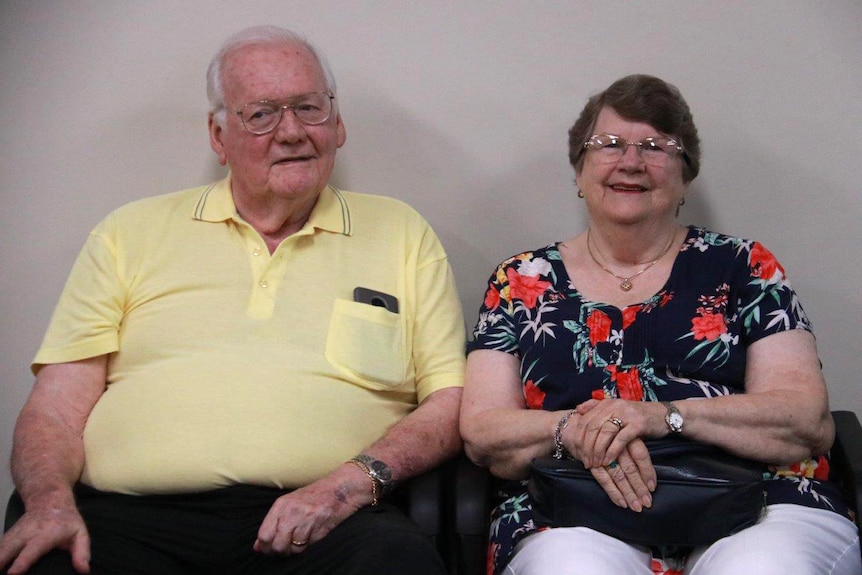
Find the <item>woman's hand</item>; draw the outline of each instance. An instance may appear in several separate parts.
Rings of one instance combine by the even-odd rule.
[[[656,477],[655,470],[651,462],[648,451],[642,440],[636,438],[626,446],[616,459],[606,466],[594,467],[591,472],[597,481],[616,505],[639,512],[644,508],[649,508],[652,504],[652,494],[656,486]]]
[[[616,399],[590,400],[579,405],[576,409],[578,416],[571,424],[572,432],[568,435],[572,440],[575,451],[569,450],[589,468],[608,466],[619,457],[626,447],[635,439],[664,437],[669,431],[664,420],[666,408],[658,402],[644,402]]]
[[[603,401],[591,400],[577,406],[577,416],[564,433],[563,442],[569,452],[591,470],[595,478],[616,504],[638,511],[651,506],[652,500],[651,494],[656,486],[656,474],[642,437],[659,436],[666,434],[668,430],[662,426],[664,409],[660,404],[654,405],[633,401],[608,399]]]

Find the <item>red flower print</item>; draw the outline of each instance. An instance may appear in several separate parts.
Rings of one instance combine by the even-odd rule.
[[[523,276],[514,269],[510,268],[506,271],[510,286],[510,299],[521,299],[527,308],[535,308],[538,296],[553,284],[549,282],[539,279],[539,276]]]
[[[593,310],[587,318],[587,326],[590,338],[590,342],[593,347],[598,343],[607,341],[610,335],[611,321],[609,317],[603,312],[599,310]]]
[[[704,313],[703,316],[692,318],[692,327],[693,335],[695,340],[703,340],[712,341],[718,338],[722,334],[727,333],[727,327],[724,316],[720,314],[710,313]]]
[[[487,309],[492,310],[496,309],[500,303],[500,292],[496,289],[489,283],[489,288],[487,292],[484,300],[484,304]]]
[[[637,368],[631,368],[633,369],[617,371],[613,374],[612,378],[617,384],[619,398],[638,401],[642,400],[643,396],[643,388],[639,378],[639,374]]]
[[[654,575],[683,575],[683,571],[667,568],[669,569],[665,569],[665,567],[661,561],[657,559],[651,559],[651,570]]]
[[[824,481],[828,480],[830,470],[829,463],[828,459],[824,456],[818,456],[816,459],[816,467],[814,471],[814,478],[820,480]]]
[[[785,277],[784,270],[770,251],[756,241],[752,246],[751,252],[749,258],[749,264],[751,271],[753,277],[757,277],[763,280],[771,280],[779,270],[781,279]]]
[[[490,543],[487,548],[486,563],[486,575],[493,575],[494,569],[494,561],[496,556],[499,551],[500,545],[496,543]]]
[[[623,328],[624,330],[630,326],[635,320],[638,314],[641,309],[641,306],[632,306],[624,309],[623,312]]]
[[[597,400],[601,400],[605,399],[605,393],[603,389],[596,389],[598,390],[593,390],[591,394],[591,398]]]
[[[542,409],[546,393],[536,386],[532,380],[528,380],[525,385],[524,392],[527,406],[531,409]]]

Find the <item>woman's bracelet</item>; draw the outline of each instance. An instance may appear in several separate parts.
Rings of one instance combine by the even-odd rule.
[[[563,459],[564,455],[568,454],[562,442],[562,434],[572,416],[577,412],[574,408],[560,418],[554,429],[554,444],[555,450],[553,456],[556,459]]]

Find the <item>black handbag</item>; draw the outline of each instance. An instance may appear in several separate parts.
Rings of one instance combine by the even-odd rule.
[[[564,527],[585,526],[628,542],[650,546],[695,546],[706,545],[756,523],[765,508],[764,465],[731,455],[715,447],[676,438],[645,441],[657,475],[657,486],[652,495],[652,506],[639,512],[616,506],[587,469],[577,460],[544,457],[535,459],[532,464],[528,490],[532,502],[533,518],[537,526]]]

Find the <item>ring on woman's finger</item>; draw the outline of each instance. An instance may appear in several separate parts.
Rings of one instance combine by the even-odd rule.
[[[609,471],[618,467],[618,463],[616,460],[612,460],[606,467],[606,469]]]
[[[611,417],[607,420],[615,425],[621,430],[624,426],[624,424],[622,420],[616,417]]]
[[[301,541],[291,540],[291,542],[294,546],[298,546],[299,547],[307,545],[308,542],[306,541]]]

